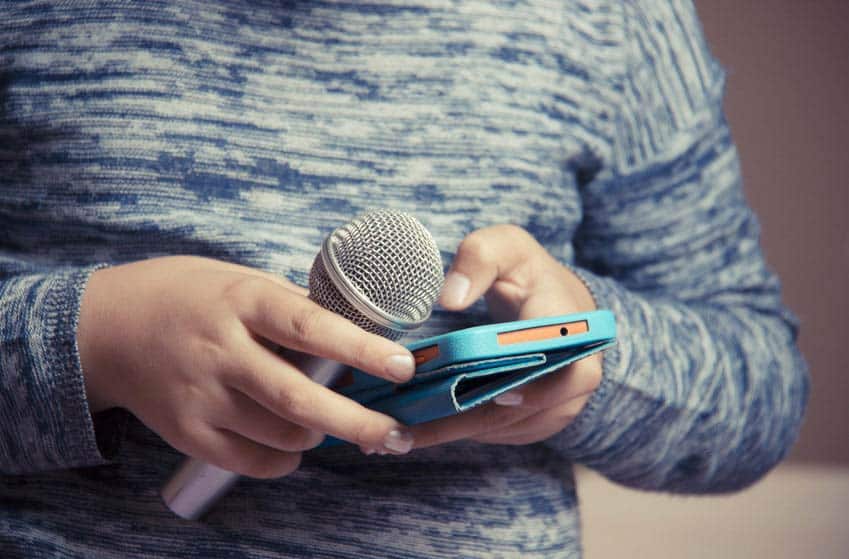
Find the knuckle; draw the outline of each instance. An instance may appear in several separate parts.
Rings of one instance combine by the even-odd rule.
[[[282,446],[284,450],[295,452],[305,451],[316,447],[323,441],[324,435],[316,431],[298,427],[294,429],[284,437],[283,445]]]
[[[491,260],[492,256],[492,252],[487,241],[487,233],[485,229],[475,231],[466,236],[458,248],[458,254],[466,258],[470,257],[476,260],[487,261]]]
[[[188,416],[177,416],[171,424],[170,428],[167,433],[163,433],[165,439],[175,448],[187,454],[194,455],[198,449],[198,442],[200,438],[201,427],[197,421],[193,418]]]
[[[239,452],[238,456],[228,458],[222,466],[226,469],[255,479],[270,479],[287,475],[297,469],[300,463],[301,453],[279,451],[257,445]]]
[[[309,307],[296,312],[291,315],[291,331],[295,341],[301,344],[307,344],[318,335],[323,311],[318,307]]]
[[[228,355],[228,362],[222,363],[218,371],[218,377],[223,385],[245,392],[260,391],[267,391],[266,381],[255,370],[243,363],[234,360]]]
[[[252,477],[260,477],[258,468],[256,466],[259,461],[254,458],[249,457],[245,451],[236,456],[230,456],[222,457],[218,466],[226,470],[238,473],[245,476]]]
[[[298,420],[302,420],[310,415],[313,405],[310,395],[302,391],[287,389],[280,391],[276,400],[279,407],[285,414]]]
[[[261,291],[266,280],[255,276],[247,275],[243,275],[232,281],[223,289],[222,297],[225,301],[229,302],[238,308],[253,307],[258,299]]]
[[[282,477],[290,474],[297,470],[300,465],[302,456],[301,452],[293,452],[289,453],[278,453],[280,458],[274,462],[275,468],[273,477]]]
[[[293,452],[267,451],[260,454],[260,461],[252,465],[252,470],[251,477],[262,479],[270,479],[282,477],[291,474],[299,467],[301,459],[301,453]]]
[[[269,466],[274,451],[261,451],[257,450],[250,453],[245,453],[237,459],[238,472],[249,477],[261,479],[265,479],[272,476],[272,470]]]
[[[382,445],[382,438],[378,435],[377,431],[369,421],[363,420],[354,425],[351,432],[352,434],[352,438],[349,442],[362,447],[373,447]]]
[[[526,237],[530,235],[525,229],[517,225],[513,224],[500,224],[493,227],[493,229],[499,233],[507,235],[517,235],[522,237]]]
[[[371,446],[371,441],[369,435],[369,429],[365,423],[359,423],[354,427],[352,440],[348,441],[356,445],[363,446]]]
[[[485,264],[497,262],[501,258],[506,247],[523,247],[535,254],[539,244],[530,233],[520,226],[512,224],[500,224],[476,230],[465,237],[458,248],[458,254],[465,258],[469,258]]]
[[[377,352],[373,350],[368,339],[359,339],[356,343],[353,349],[352,356],[354,362],[353,365],[357,368],[364,370],[368,370],[371,359]]]
[[[505,224],[497,226],[499,229],[499,233],[506,237],[518,240],[527,245],[538,247],[539,244],[530,232],[520,226],[513,224]]]
[[[300,446],[299,451],[304,451],[316,448],[325,440],[325,436],[323,433],[316,431],[308,430],[305,435]]]
[[[186,346],[189,354],[193,356],[197,363],[202,363],[207,370],[217,372],[222,372],[232,367],[234,353],[233,348],[239,345],[239,337],[241,333],[236,329],[232,323],[221,321],[214,330],[189,340]]]

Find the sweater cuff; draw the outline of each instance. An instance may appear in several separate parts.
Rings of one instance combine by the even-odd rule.
[[[19,433],[23,459],[12,468],[24,471],[33,471],[99,465],[116,452],[123,418],[113,416],[100,418],[97,435],[87,400],[76,335],[82,296],[91,273],[104,266],[93,266],[82,269],[55,272],[44,277],[42,285],[34,291],[36,298],[27,322],[30,354],[29,371],[22,371],[27,385],[25,403],[30,409],[18,409],[23,430]]]
[[[619,292],[621,288],[612,280],[575,267],[569,269],[580,278],[590,292],[598,309],[609,309],[614,313],[617,325],[617,343],[604,351],[602,362],[602,378],[598,386],[587,401],[583,409],[566,428],[549,439],[547,443],[553,446],[560,452],[574,461],[579,462],[591,456],[604,446],[601,443],[605,435],[604,421],[610,412],[611,405],[625,372],[628,368],[627,363],[629,342],[627,338],[628,330]]]

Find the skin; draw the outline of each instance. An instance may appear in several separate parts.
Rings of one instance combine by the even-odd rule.
[[[126,408],[180,452],[247,476],[261,478],[283,477],[297,469],[303,451],[316,447],[327,433],[357,445],[366,453],[403,454],[411,450],[465,439],[494,444],[520,445],[540,441],[563,429],[578,414],[601,379],[601,356],[589,357],[468,413],[409,428],[311,381],[273,350],[278,346],[333,359],[393,382],[404,382],[413,375],[413,357],[403,346],[369,333],[307,299],[307,291],[282,278],[253,269],[206,258],[179,256],[149,259],[93,272],[82,299],[77,337],[89,404],[93,413],[115,407]],[[439,302],[448,310],[462,311],[484,295],[494,321],[505,321],[593,310],[595,301],[579,278],[549,255],[527,232],[516,226],[502,225],[476,230],[461,242]]]
[[[302,451],[319,445],[325,432],[358,445],[391,453],[408,452],[412,442],[402,426],[388,416],[374,412],[312,381],[273,351],[275,345],[330,358],[394,382],[410,379],[414,368],[412,356],[403,346],[367,332],[307,299],[306,291],[286,280],[248,268],[209,259],[179,256],[152,259],[100,270],[92,274],[82,300],[77,338],[91,412],[117,407],[127,409],[179,451],[243,475],[265,479],[289,474],[298,467]]]
[[[510,321],[594,310],[596,306],[592,296],[582,281],[570,270],[560,264],[525,230],[513,225],[499,225],[475,231],[463,240],[447,277],[440,303],[448,310],[463,311],[481,296],[485,297],[490,314],[494,321]],[[509,396],[459,415],[449,417],[411,428],[418,449],[464,439],[493,444],[522,445],[541,441],[562,430],[576,417],[600,382],[602,374],[601,354],[596,354],[512,392]],[[467,282],[468,286],[464,294],[462,288]]]

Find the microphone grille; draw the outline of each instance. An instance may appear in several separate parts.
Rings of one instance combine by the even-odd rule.
[[[377,210],[365,214],[332,232],[314,262],[309,281],[310,297],[320,305],[345,317],[364,329],[391,339],[397,339],[407,330],[417,327],[427,319],[442,287],[443,275],[440,253],[432,236],[417,219],[403,212],[392,210]]]

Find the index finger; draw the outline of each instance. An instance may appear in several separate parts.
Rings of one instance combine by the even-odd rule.
[[[283,347],[340,362],[394,382],[405,382],[414,374],[415,360],[409,350],[399,344],[366,331],[341,316],[323,308],[311,300],[260,278],[252,278],[239,287],[240,292],[236,295],[239,315],[242,321],[249,330]]]
[[[230,374],[227,380],[228,385],[246,395],[278,416],[309,429],[330,435],[366,448],[383,448],[392,453],[406,453],[412,448],[413,440],[406,427],[387,415],[371,410],[348,398],[326,387],[314,382],[264,346],[253,344],[250,349],[243,353],[239,370]]]

